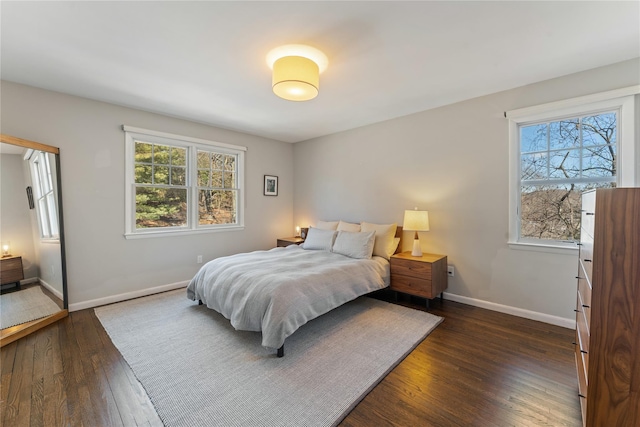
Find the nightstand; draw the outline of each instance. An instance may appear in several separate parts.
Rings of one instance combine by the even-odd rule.
[[[285,247],[294,244],[298,245],[304,242],[304,241],[305,240],[300,237],[289,237],[285,238],[281,238],[277,239],[277,247]]]
[[[418,257],[411,256],[411,252],[403,252],[392,256],[390,260],[391,268],[391,280],[390,289],[394,291],[425,298],[427,307],[429,304],[429,299],[433,299],[447,289],[448,284],[447,267],[447,256],[435,254],[424,254]]]
[[[17,289],[20,289],[20,280],[24,279],[22,260],[21,256],[10,256],[8,257],[0,258],[0,281],[2,285],[16,283]]]

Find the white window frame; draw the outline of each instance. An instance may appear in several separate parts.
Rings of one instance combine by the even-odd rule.
[[[564,118],[580,116],[607,111],[616,111],[618,119],[617,126],[617,169],[616,186],[621,187],[639,186],[640,180],[640,148],[635,111],[636,96],[640,91],[640,85],[610,91],[506,112],[505,116],[509,121],[509,234],[508,243],[512,249],[525,249],[564,253],[577,251],[576,243],[520,237],[520,219],[519,215],[521,182],[520,126],[541,122],[550,122]]]
[[[54,170],[51,165],[49,153],[29,149],[23,158],[29,162],[34,196],[34,203],[38,220],[38,226],[40,233],[40,238],[42,242],[59,242],[60,237],[59,222],[59,216],[57,204],[57,195],[54,177]],[[43,223],[47,227],[47,231],[43,226]]]
[[[130,239],[229,231],[244,229],[244,168],[246,147],[212,141],[123,125],[125,136],[125,238]],[[165,145],[183,147],[187,149],[186,161],[187,169],[186,177],[187,197],[187,225],[182,227],[176,227],[136,229],[135,176],[135,140]],[[196,153],[198,149],[233,155],[237,158],[237,167],[236,180],[237,184],[236,217],[236,224],[199,225],[198,216],[197,158]]]

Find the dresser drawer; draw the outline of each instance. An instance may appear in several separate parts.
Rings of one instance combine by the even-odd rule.
[[[583,426],[586,421],[587,399],[587,376],[588,368],[589,367],[585,366],[577,345],[576,346],[576,352],[575,356],[578,380],[578,392],[580,396],[580,402],[583,422]]]
[[[392,269],[391,282],[390,288],[393,290],[429,299],[433,298],[437,295],[433,295],[432,284],[432,280],[422,279],[401,275],[394,274]]]
[[[577,312],[576,318],[577,328],[576,326],[578,342],[577,343],[581,354],[584,361],[584,365],[588,367],[588,354],[590,346],[590,335],[584,312],[581,310]]]
[[[587,329],[589,329],[590,324],[591,312],[591,295],[592,293],[590,285],[587,279],[581,278],[578,281],[578,305],[577,310],[581,311],[584,315]]]

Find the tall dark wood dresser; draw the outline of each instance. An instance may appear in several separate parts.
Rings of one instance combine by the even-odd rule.
[[[578,289],[576,315],[576,359],[583,424],[588,427],[615,426],[640,426],[640,188],[618,188],[587,191],[582,196],[582,223],[578,275]]]

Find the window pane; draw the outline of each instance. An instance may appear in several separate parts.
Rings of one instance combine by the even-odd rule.
[[[584,117],[582,122],[583,134],[583,145],[587,146],[609,144],[615,144],[617,136],[616,115],[615,113],[606,113],[604,114]]]
[[[232,224],[236,223],[236,202],[237,192],[233,190],[199,190],[199,225],[222,224]]]
[[[152,144],[136,141],[135,144],[135,162],[140,163],[152,163]]]
[[[152,166],[148,165],[135,165],[135,183],[152,184]]]
[[[521,176],[522,180],[545,179],[547,178],[547,163],[548,157],[546,153],[540,153],[536,154],[524,154],[521,158]]]
[[[582,185],[576,184],[529,186],[521,186],[520,236],[526,238],[533,238],[549,240],[577,241],[580,237],[581,193],[593,188],[610,188],[615,187],[615,183],[600,183],[598,184],[586,184]]]
[[[224,158],[225,156],[221,154],[215,154],[214,152],[213,156],[213,160],[212,169],[218,170],[222,170],[224,165]]]
[[[576,148],[580,147],[580,134],[579,119],[571,119],[555,122],[551,122],[549,125],[549,148],[552,150],[566,148]]]
[[[38,199],[39,215],[41,227],[42,237],[47,237],[51,236],[49,226],[47,219],[46,199],[44,198]]]
[[[211,187],[219,188],[223,188],[222,173],[221,171],[213,171],[212,174],[212,178]]]
[[[47,196],[47,203],[46,201],[48,211],[49,225],[50,232],[52,237],[59,236],[57,212],[54,194],[55,193],[51,192]]]
[[[175,147],[171,147],[171,164],[175,166],[186,166],[186,150],[185,148]]]
[[[616,176],[616,164],[615,145],[608,145],[610,146],[588,147],[583,148],[583,177],[591,177]]]
[[[547,151],[547,124],[537,124],[539,125],[525,126],[521,127],[520,130],[521,152],[526,152]]]
[[[153,160],[154,164],[159,164],[166,165],[170,164],[170,148],[169,146],[154,144],[153,155]]]
[[[235,171],[235,156],[225,156],[224,163],[224,170],[227,171]]]
[[[576,178],[580,176],[580,149],[573,149],[575,150],[555,151],[550,153],[550,178]]]
[[[167,166],[155,166],[153,167],[154,175],[154,179],[153,183],[156,184],[163,184],[168,185],[169,183],[169,167]]]
[[[199,169],[204,168],[209,169],[210,167],[210,156],[208,152],[198,151],[197,154],[197,166]]]
[[[187,190],[175,188],[136,187],[136,228],[168,227],[187,226]]]
[[[225,172],[224,177],[224,188],[235,188],[235,174],[231,172]]]
[[[184,186],[186,185],[186,168],[182,167],[172,167],[171,170],[171,185],[175,185]]]
[[[198,186],[201,187],[210,187],[209,183],[210,173],[208,169],[204,170],[199,170],[198,173]]]
[[[521,237],[554,240],[566,240],[573,241],[579,239],[580,221],[581,193],[585,188],[572,184],[567,185],[521,186],[521,220],[520,229]]]

